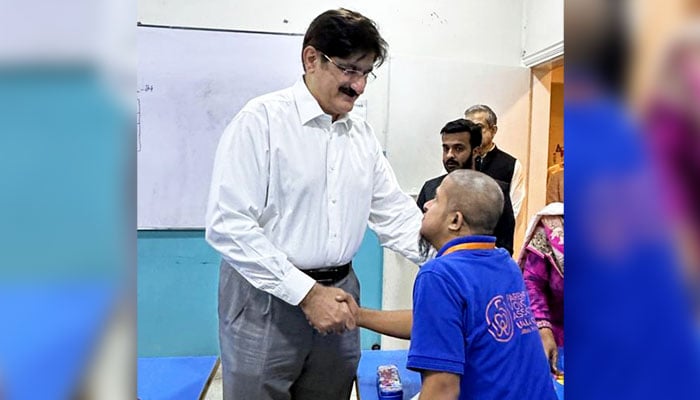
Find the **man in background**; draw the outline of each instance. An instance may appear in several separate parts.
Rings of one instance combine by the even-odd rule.
[[[447,173],[460,169],[474,169],[472,152],[482,143],[481,127],[466,119],[457,119],[446,124],[440,131],[442,143],[442,157],[443,165]],[[503,191],[505,200],[502,214],[494,231],[496,238],[496,246],[504,248],[511,254],[513,253],[513,241],[515,222],[507,182],[497,181]],[[436,189],[448,174],[445,174],[425,182],[417,198],[418,207],[423,210],[426,203],[435,197]]]
[[[525,195],[525,184],[522,164],[515,158],[497,147],[493,140],[498,130],[497,117],[493,110],[488,106],[479,104],[470,107],[464,112],[465,118],[480,126],[482,131],[482,138],[481,145],[475,149],[474,160],[475,169],[490,176],[498,181],[502,181],[508,183],[508,191],[512,204],[514,219],[518,219]]]
[[[409,196],[402,192],[369,123],[349,113],[386,55],[386,44],[373,21],[358,13],[341,9],[324,12],[313,20],[305,34],[301,56],[305,74],[290,88],[258,97],[246,104],[225,130],[216,153],[206,220],[206,239],[222,256],[219,289],[219,331],[225,400],[286,400],[349,399],[360,356],[360,337],[354,321],[361,289],[350,263],[361,245],[367,226],[376,232],[381,244],[419,264],[421,260],[418,245],[421,214]],[[336,295],[348,295],[346,302],[335,302]]]

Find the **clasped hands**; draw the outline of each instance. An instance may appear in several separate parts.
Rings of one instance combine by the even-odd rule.
[[[300,306],[304,313],[310,325],[323,334],[338,333],[342,333],[348,330],[356,329],[358,325],[357,321],[359,314],[359,307],[353,297],[348,293],[340,288],[328,287],[316,283],[300,304]]]

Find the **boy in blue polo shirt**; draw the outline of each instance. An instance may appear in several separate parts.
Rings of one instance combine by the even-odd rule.
[[[503,208],[503,195],[497,183],[485,174],[470,170],[455,170],[438,187],[435,199],[426,204],[421,234],[438,252],[436,258],[423,265],[416,278],[413,294],[414,310],[388,311],[361,309],[357,319],[358,325],[386,334],[411,339],[407,367],[420,372],[422,377],[421,399],[521,399],[544,400],[556,399],[548,364],[533,316],[520,270],[506,250],[495,248],[495,238],[491,235]]]

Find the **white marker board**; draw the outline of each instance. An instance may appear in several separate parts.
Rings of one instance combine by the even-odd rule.
[[[138,61],[137,68],[137,155],[138,165],[137,224],[139,229],[182,229],[203,227],[215,150],[224,128],[247,101],[257,96],[291,86],[302,75],[301,55],[302,35],[295,35],[145,26],[139,26],[137,30]]]

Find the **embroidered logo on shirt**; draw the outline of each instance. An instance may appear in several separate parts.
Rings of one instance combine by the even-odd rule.
[[[506,306],[503,295],[498,295],[491,299],[486,308],[486,321],[489,326],[488,331],[497,341],[506,342],[512,338],[513,334],[513,321],[510,313]]]
[[[508,294],[506,297],[508,301],[516,327],[521,330],[521,334],[525,334],[537,329],[535,320],[530,308],[527,296],[524,291]]]
[[[493,297],[487,306],[485,315],[489,333],[499,342],[507,342],[512,339],[515,329],[519,329],[521,334],[525,334],[537,330],[535,321],[530,309],[526,291],[521,291],[508,294],[504,297],[503,295],[498,295]]]

